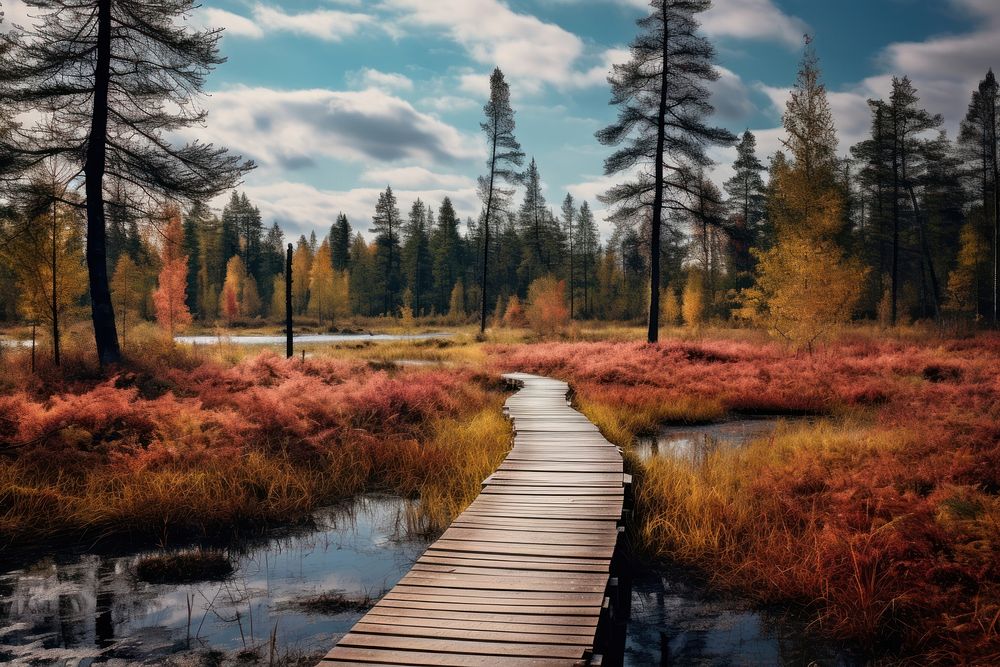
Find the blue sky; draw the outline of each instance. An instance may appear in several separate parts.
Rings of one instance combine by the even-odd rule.
[[[499,64],[511,82],[521,145],[539,164],[549,202],[556,209],[567,191],[591,202],[610,182],[601,175],[606,150],[594,141],[593,132],[613,118],[605,77],[611,63],[622,60],[645,0],[204,0],[191,23],[226,27],[221,49],[229,61],[211,76],[204,105],[210,110],[208,124],[190,135],[218,142],[256,160],[260,167],[246,179],[245,188],[269,222],[277,220],[289,235],[327,230],[339,210],[347,213],[355,229],[367,230],[378,190],[391,183],[404,211],[417,195],[437,206],[444,195],[451,196],[463,217],[479,213],[474,180],[483,168],[484,149],[478,126],[492,66]],[[867,97],[885,95],[892,74],[910,74],[930,110],[944,114],[951,134],[964,114],[971,89],[990,66],[1000,66],[1000,0],[719,0],[703,18],[704,30],[716,44],[721,77],[715,89],[718,123],[738,132],[748,127],[758,133],[762,157],[780,146],[780,110],[795,75],[804,32],[814,34],[840,132],[842,152],[868,130]],[[716,150],[715,178],[725,179],[732,150]]]

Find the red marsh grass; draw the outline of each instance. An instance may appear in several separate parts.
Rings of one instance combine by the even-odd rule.
[[[443,525],[478,492],[480,483],[501,459],[510,443],[510,425],[501,415],[502,395],[497,384],[466,370],[372,368],[368,363],[319,357],[290,361],[265,352],[231,365],[187,359],[149,362],[138,370],[124,370],[109,379],[83,374],[0,394],[0,547],[60,537],[88,538],[118,534],[140,535],[161,540],[200,535],[235,525],[295,520],[323,503],[372,489],[424,498],[423,526],[430,531]]]
[[[798,603],[814,613],[818,629],[916,663],[1000,664],[1000,335],[982,335],[974,338],[937,341],[846,339],[810,355],[794,353],[779,345],[732,341],[640,343],[556,343],[489,347],[492,366],[497,371],[513,369],[550,375],[572,382],[578,403],[614,442],[629,445],[636,433],[653,432],[663,422],[701,422],[732,413],[825,415],[810,425],[781,427],[774,437],[736,450],[720,450],[698,465],[660,456],[637,471],[638,541],[647,553],[701,567],[719,587],[737,589],[764,602]]]

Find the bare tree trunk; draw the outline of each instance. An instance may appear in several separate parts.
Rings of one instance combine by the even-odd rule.
[[[109,109],[109,93],[111,50],[111,0],[97,0],[98,29],[96,51],[95,84],[91,128],[87,143],[86,160],[84,168],[87,218],[87,243],[86,254],[95,340],[99,361],[103,365],[114,364],[122,361],[109,285],[106,250],[106,236],[103,186],[106,164],[106,143]]]
[[[922,254],[928,268],[931,286],[931,301],[935,320],[940,320],[939,286],[935,268],[932,259],[925,229],[917,199],[914,192],[912,185],[907,186],[914,211],[914,215],[917,222]]]
[[[898,279],[899,257],[899,146],[897,112],[893,109],[893,150],[892,154],[893,164],[893,209],[891,283],[891,326],[895,326],[897,322],[898,304]]]
[[[650,262],[650,293],[648,318],[647,341],[653,343],[658,342],[660,301],[660,268],[662,214],[664,195],[663,179],[664,175],[663,157],[665,146],[665,121],[667,101],[667,77],[669,34],[667,23],[667,4],[663,2],[661,10],[664,27],[662,50],[663,58],[660,81],[660,90],[657,120],[657,139],[655,173],[654,195],[651,225]]]
[[[61,363],[60,352],[59,314],[58,299],[58,283],[57,278],[58,264],[57,255],[58,221],[57,204],[53,200],[52,207],[51,269],[51,303],[53,358],[55,366],[59,367]],[[53,196],[55,193],[55,178],[53,178]]]
[[[292,283],[293,279],[292,268],[292,263],[294,249],[293,244],[289,243],[287,247],[285,274],[285,318],[286,340],[286,358],[292,358],[293,354],[293,324],[292,301]]]
[[[991,137],[990,148],[992,156],[993,186],[993,286],[993,326],[997,327],[1000,322],[1000,277],[1000,165],[998,165],[998,153],[997,116],[996,94],[991,97]]]
[[[490,182],[486,208],[483,225],[483,259],[481,277],[480,334],[485,333],[487,318],[487,289],[490,225],[495,182],[497,145],[498,138],[496,128],[492,139],[490,171]],[[497,124],[494,118],[494,128]]]

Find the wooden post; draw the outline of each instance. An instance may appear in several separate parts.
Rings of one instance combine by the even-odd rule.
[[[285,278],[286,329],[286,358],[292,358],[293,354],[293,327],[292,304],[292,282],[293,278],[292,271],[293,244],[289,243],[287,247]]]

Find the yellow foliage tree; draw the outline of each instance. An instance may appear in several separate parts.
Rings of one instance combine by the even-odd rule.
[[[318,319],[320,325],[334,317],[334,270],[332,264],[331,248],[328,240],[324,240],[318,249],[311,264],[308,286],[308,314]]]
[[[60,327],[69,314],[79,309],[80,298],[87,292],[87,273],[83,261],[83,244],[79,229],[81,222],[76,207],[61,203],[51,203],[35,217],[16,221],[23,228],[11,237],[11,241],[0,248],[13,272],[21,293],[18,305],[23,316],[49,326],[51,333],[54,363],[60,364]],[[53,187],[45,182],[40,188]]]
[[[663,326],[676,326],[680,320],[681,316],[681,306],[676,292],[672,286],[668,285],[663,291],[661,297],[661,318]]]
[[[456,323],[463,322],[466,318],[466,314],[463,301],[463,286],[462,281],[458,281],[454,286],[450,295],[449,312],[449,318]]]
[[[220,308],[223,315],[231,325],[238,318],[244,316],[243,303],[244,289],[248,278],[245,266],[241,258],[236,254],[227,263],[227,270],[220,301]]]
[[[836,134],[829,105],[814,51],[808,44],[797,83],[791,94],[783,119],[787,134],[786,145],[794,161],[774,160],[768,213],[775,230],[775,244],[770,250],[755,253],[758,261],[756,284],[742,293],[743,306],[738,314],[766,327],[772,332],[796,344],[811,347],[814,342],[837,325],[851,320],[867,271],[859,261],[846,258],[838,242],[844,226],[843,195],[836,181]]]
[[[860,296],[867,270],[858,260],[846,259],[834,236],[842,224],[841,196],[832,187],[809,204],[800,200],[793,208],[800,216],[798,225],[782,224],[777,226],[777,243],[769,250],[758,253],[758,274],[756,284],[744,292],[744,315],[768,327],[770,331],[796,344],[811,347],[814,342],[837,325],[849,321]],[[787,179],[789,194],[796,190],[795,174],[788,174]]]
[[[293,312],[300,315],[308,313],[310,278],[313,260],[311,248],[308,243],[301,239],[293,254],[292,267],[292,294]]]
[[[273,278],[272,300],[270,306],[270,318],[284,321],[286,309],[285,281],[284,274],[276,274]]]
[[[705,308],[705,291],[703,275],[700,270],[691,269],[688,273],[683,294],[682,313],[684,324],[690,328],[697,328],[703,323]]]
[[[112,301],[118,321],[118,328],[121,339],[122,349],[126,347],[128,339],[128,326],[141,306],[145,296],[145,276],[127,253],[122,253],[115,267],[110,285]]]
[[[949,276],[947,309],[956,313],[979,316],[978,311],[982,271],[990,258],[990,244],[973,223],[966,223],[962,228],[960,234],[960,248],[955,267]]]

